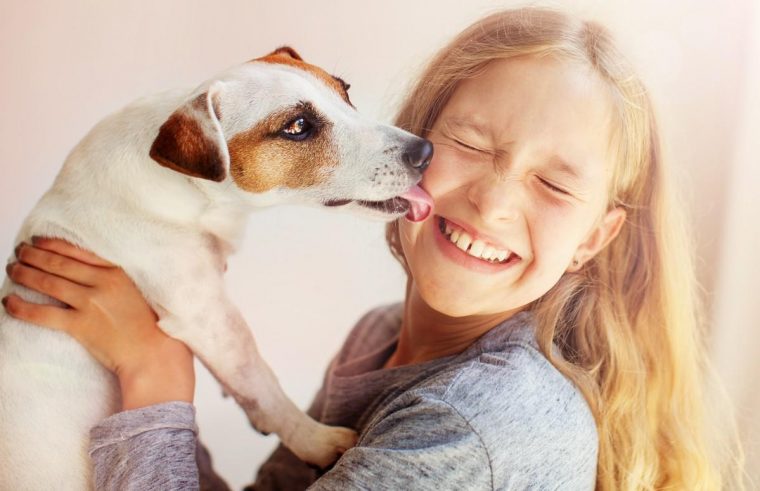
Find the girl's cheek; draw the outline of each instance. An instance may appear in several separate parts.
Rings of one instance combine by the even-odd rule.
[[[435,201],[436,197],[443,195],[454,189],[458,188],[470,181],[475,177],[478,171],[478,167],[469,162],[456,157],[456,153],[445,147],[439,154],[435,154],[430,165],[423,175],[422,182],[423,187],[430,193]]]
[[[402,248],[405,256],[409,262],[414,260],[415,245],[417,242],[420,230],[421,230],[422,224],[427,222],[427,220],[420,222],[411,222],[402,218],[399,223],[399,236]]]
[[[572,226],[568,221],[557,217],[549,213],[548,216],[535,217],[535,221],[543,219],[540,225],[534,225],[531,236],[532,263],[542,282],[550,281],[553,285],[561,276],[569,265],[577,245],[577,238]]]
[[[434,156],[428,168],[423,174],[422,181],[423,187],[429,192],[440,186],[440,182],[446,173],[445,168],[445,164],[441,159]]]

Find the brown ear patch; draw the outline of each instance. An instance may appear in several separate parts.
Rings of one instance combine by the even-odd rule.
[[[310,73],[326,84],[329,88],[333,90],[347,103],[353,107],[347,91],[349,85],[339,78],[329,74],[321,68],[303,61],[299,54],[289,47],[285,46],[280,48],[265,56],[251,60],[253,62],[262,62],[286,65],[301,69]]]
[[[207,93],[200,95],[186,106],[175,111],[159,129],[159,133],[154,141],[150,150],[150,156],[161,165],[187,175],[219,182],[223,181],[226,176],[224,161],[224,156],[217,142],[204,130],[202,118],[211,118],[207,104]],[[205,124],[212,124],[209,120]]]
[[[299,108],[290,109],[271,115],[250,130],[236,135],[227,143],[230,157],[230,174],[240,188],[250,192],[261,193],[280,187],[298,189],[316,186],[328,177],[330,168],[338,166],[338,154],[332,142],[330,124],[322,124],[309,139],[302,141],[291,141],[277,135],[281,128],[299,115]]]

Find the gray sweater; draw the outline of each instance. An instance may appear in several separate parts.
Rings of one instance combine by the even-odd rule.
[[[394,350],[401,322],[401,305],[397,304],[372,310],[359,321],[329,367],[323,384],[308,412],[322,423],[356,428],[360,436],[357,445],[349,450],[325,473],[317,472],[280,445],[261,467],[251,490],[290,489],[334,490],[338,489],[503,490],[592,490],[595,485],[598,440],[594,419],[581,393],[545,359],[536,346],[531,313],[521,312],[489,331],[461,353],[414,365],[385,369],[381,368]],[[205,484],[215,477],[198,441],[192,404],[172,402],[114,414],[92,429],[90,448],[97,489],[199,489],[199,479]]]

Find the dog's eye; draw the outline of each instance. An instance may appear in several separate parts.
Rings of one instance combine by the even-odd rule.
[[[287,124],[285,126],[281,131],[282,136],[288,139],[298,141],[304,140],[310,136],[313,130],[313,125],[306,119],[302,117],[298,117]]]

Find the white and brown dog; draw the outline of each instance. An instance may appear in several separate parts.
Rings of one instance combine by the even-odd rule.
[[[126,271],[160,317],[159,327],[187,344],[246,413],[254,428],[264,433],[276,433],[301,460],[325,467],[356,442],[351,429],[324,426],[309,418],[290,401],[260,354],[246,322],[224,293],[223,274],[227,256],[238,248],[249,212],[257,207],[288,203],[346,207],[388,220],[406,214],[409,219],[422,220],[430,211],[430,198],[416,185],[433,152],[430,142],[393,127],[363,119],[350,103],[345,82],[302,60],[291,48],[281,48],[270,54],[226,71],[192,91],[170,92],[142,99],[101,121],[71,152],[50,190],[43,196],[24,223],[15,243],[31,240],[32,235],[61,238],[92,251]],[[117,381],[71,338],[61,332],[25,326],[0,309],[0,490],[43,489],[87,489],[91,486],[87,444],[89,428],[121,407]],[[16,293],[29,301],[51,304],[54,300],[4,279],[0,296]]]

